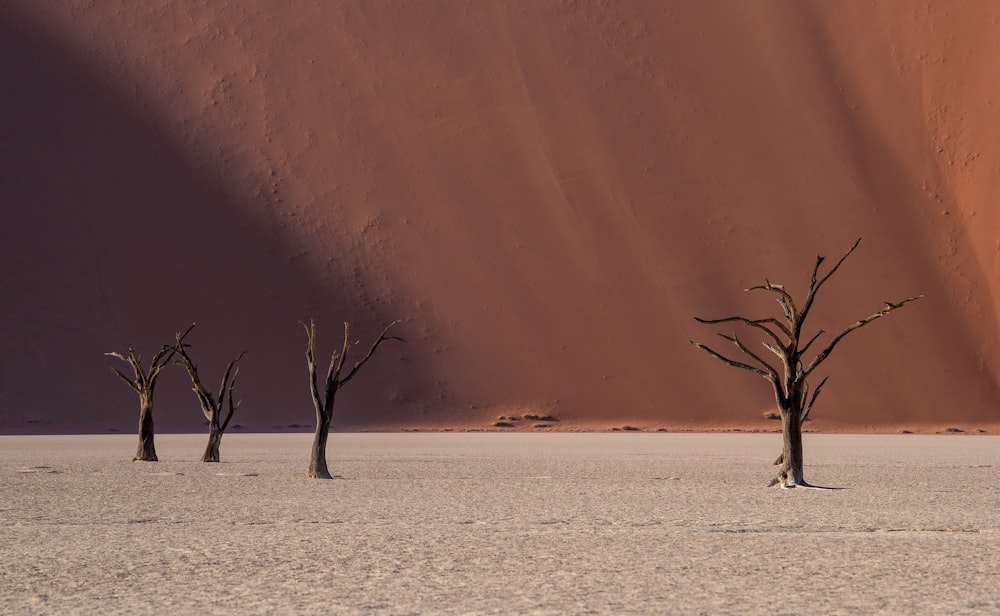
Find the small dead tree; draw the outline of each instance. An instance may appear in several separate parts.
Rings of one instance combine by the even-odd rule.
[[[130,378],[112,366],[112,371],[137,393],[140,401],[139,442],[134,461],[157,461],[154,443],[153,396],[155,386],[162,368],[170,362],[179,347],[165,345],[155,354],[147,368],[143,368],[141,357],[130,344],[126,355],[112,351],[104,354],[119,359],[129,364],[133,371],[135,378]],[[183,339],[192,329],[193,325],[183,333],[175,336],[178,346],[182,343]]]
[[[820,277],[819,270],[825,258],[817,256],[812,272],[805,300],[800,306],[784,288],[765,279],[765,284],[752,287],[745,291],[764,291],[776,294],[784,317],[783,321],[777,318],[753,319],[737,316],[715,319],[694,318],[700,323],[714,325],[726,323],[738,323],[763,333],[766,338],[762,347],[776,356],[780,364],[780,370],[753,351],[734,333],[730,335],[719,333],[720,337],[732,344],[745,356],[743,361],[735,360],[721,354],[701,343],[690,341],[694,345],[728,365],[746,370],[763,377],[773,388],[782,421],[783,451],[775,464],[780,466],[778,475],[770,484],[785,487],[809,487],[803,476],[802,427],[828,377],[823,378],[810,395],[808,379],[847,335],[905,305],[924,296],[912,296],[898,302],[886,302],[883,309],[848,326],[835,336],[811,359],[806,362],[806,354],[825,332],[821,329],[806,339],[803,335],[803,327],[820,289],[861,243],[860,237],[854,244],[826,274]]]
[[[308,474],[310,478],[331,479],[326,460],[326,448],[336,395],[341,388],[355,376],[362,366],[370,360],[379,346],[384,342],[391,340],[403,342],[402,338],[388,335],[389,330],[400,321],[395,321],[387,326],[373,344],[366,355],[352,367],[348,373],[342,376],[348,355],[351,349],[357,342],[352,343],[350,339],[350,327],[348,322],[344,322],[344,337],[341,352],[333,352],[327,371],[323,390],[319,386],[315,356],[315,346],[316,330],[315,323],[311,320],[309,324],[302,323],[307,335],[307,345],[306,356],[310,382],[310,389],[316,415],[316,429],[312,446]]]
[[[209,423],[209,440],[201,462],[220,462],[220,447],[222,437],[241,401],[234,402],[233,391],[239,370],[236,364],[247,352],[242,352],[228,364],[217,395],[213,395],[201,382],[197,367],[187,352],[187,346],[178,336],[176,351],[180,358],[176,364],[185,368],[192,382],[192,388],[199,401],[202,411]],[[223,410],[227,405],[228,400],[228,411],[223,419]]]

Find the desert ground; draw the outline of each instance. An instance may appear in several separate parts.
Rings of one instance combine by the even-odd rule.
[[[1000,612],[999,440],[996,436],[806,435],[806,478],[837,490],[765,489],[781,439],[775,434],[372,434],[333,434],[330,444],[331,481],[306,479],[309,435],[233,434],[222,440],[222,464],[198,463],[205,435],[159,435],[160,463],[133,463],[134,436],[0,436],[0,612],[7,614],[285,613],[344,614],[983,614]]]

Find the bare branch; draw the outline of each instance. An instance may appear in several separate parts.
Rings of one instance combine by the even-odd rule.
[[[770,374],[764,370],[757,367],[734,360],[724,356],[705,345],[694,341],[689,341],[690,344],[706,352],[712,356],[728,365],[746,370],[763,377],[770,382],[774,383]]]
[[[119,377],[132,389],[138,393],[142,393],[137,383],[130,379],[124,374],[116,368],[112,367],[111,366],[111,370]]]
[[[813,336],[802,348],[799,352],[799,355],[806,353],[808,349],[819,337],[825,333],[825,330],[820,329]]]
[[[240,405],[242,401],[239,401],[234,404],[233,395],[233,391],[238,376],[239,368],[236,367],[226,393],[228,397],[228,413],[224,421],[221,425],[221,430],[224,432],[228,426],[236,410]],[[239,356],[241,357],[246,353],[245,352]]]
[[[178,342],[183,342],[184,338],[192,331],[197,324],[198,323],[194,322],[181,334],[175,336]]]
[[[202,411],[207,420],[212,421],[213,417],[213,413],[217,408],[215,401],[200,380],[197,367],[187,353],[185,345],[179,343],[176,348],[181,359],[173,363],[185,368],[192,382],[192,389],[195,393]]]
[[[150,363],[149,372],[150,374],[154,374],[160,370],[165,365],[169,362],[175,352],[177,347],[175,346],[164,345],[154,356]]]
[[[805,408],[801,418],[800,423],[805,422],[808,417],[811,410],[823,386],[827,381],[829,377],[828,376],[823,378],[823,379],[814,391]]]
[[[234,367],[247,353],[247,351],[242,351],[237,357],[230,361],[224,374],[217,398],[217,404],[221,407],[226,395],[227,390],[231,392],[233,386],[229,383],[231,375],[233,383],[235,382],[236,374],[232,372]],[[238,374],[238,367],[236,371]]]
[[[765,285],[758,285],[745,289],[746,291],[763,290],[779,294],[779,302],[782,307],[786,317],[790,323],[794,323],[798,316],[796,306],[793,298],[786,290],[783,285],[774,284],[765,278]]]
[[[794,308],[790,306],[788,302],[784,296],[779,296],[778,301],[787,320],[790,324],[795,322],[795,317]]]
[[[150,373],[151,377],[154,381],[161,368],[169,363],[173,356],[179,348],[183,348],[184,344],[184,338],[193,330],[197,323],[192,323],[184,332],[175,334],[175,346],[164,345],[154,357],[150,366]]]
[[[744,317],[734,316],[718,319],[705,319],[698,317],[694,317],[697,322],[704,324],[718,324],[730,322],[740,322],[765,332],[770,337],[780,346],[784,348],[785,344],[776,333],[766,326],[766,324],[771,324],[777,327],[791,340],[791,333],[785,325],[773,318],[757,319],[749,319]]]
[[[130,378],[116,368],[111,367],[112,371],[135,391],[140,394],[146,389],[146,382],[144,373],[141,364],[141,359],[131,346],[128,348],[128,357],[116,352],[108,352],[104,355],[115,357],[128,364],[132,369],[134,374],[134,378]]]
[[[340,381],[340,376],[352,345],[350,341],[350,329],[349,322],[344,321],[344,337],[341,352],[335,368],[332,373],[333,375],[333,380],[339,383]],[[333,366],[333,360],[331,360],[331,369]]]
[[[815,370],[829,355],[841,340],[849,334],[866,325],[913,301],[921,299],[923,295],[909,297],[897,303],[890,302],[886,302],[886,307],[864,319],[856,322],[842,331],[818,354],[804,371],[803,376],[807,376]]]
[[[393,326],[401,322],[399,319],[391,323],[385,328],[369,350],[365,357],[354,365],[354,366],[347,376],[340,381],[340,384],[346,384],[358,371],[374,354],[377,349],[383,342],[390,341],[394,341],[405,342],[405,340],[396,336],[388,336],[387,333]],[[345,336],[347,330],[345,322]]]
[[[232,397],[232,393],[230,390],[229,399],[229,408],[228,413],[226,418],[220,427],[220,430],[224,432],[227,428],[234,414],[236,409],[242,404],[242,400],[238,401],[234,403]]]
[[[766,342],[762,342],[763,346],[768,350],[775,355],[784,362],[785,360],[785,353],[781,350],[773,346]]]
[[[823,262],[824,258],[818,256],[813,270],[810,285],[800,318],[800,323],[804,321],[812,305],[819,290],[836,272],[848,257],[854,252],[861,242],[860,236],[853,245],[845,253],[831,269],[817,282],[816,281],[819,266]]]
[[[748,349],[738,338],[736,335],[729,336],[722,334],[717,334],[722,338],[732,343],[742,352],[753,359],[765,368],[771,379],[777,381],[779,377],[776,369],[769,364],[756,354]]]
[[[315,357],[315,344],[316,330],[314,321],[311,319],[309,325],[299,321],[306,333],[307,341],[306,358],[310,381],[310,390],[316,410],[319,412],[324,408],[323,402],[320,396],[317,379]]]
[[[815,290],[817,286],[817,277],[819,268],[824,261],[825,261],[825,257],[817,255],[811,274],[809,286],[809,290]]]
[[[336,351],[334,351],[331,356],[325,378],[325,383],[328,384],[336,382],[337,378],[338,364],[338,359],[342,356]],[[329,396],[331,392],[328,388],[325,395]]]

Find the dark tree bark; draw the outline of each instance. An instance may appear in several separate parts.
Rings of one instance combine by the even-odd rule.
[[[332,478],[328,468],[326,456],[329,430],[331,423],[330,418],[322,419],[317,418],[318,423],[311,448],[308,476],[312,478],[328,479]]]
[[[153,415],[153,403],[152,390],[147,393],[140,393],[139,441],[136,453],[132,461],[158,461],[155,449],[154,439],[155,429]]]
[[[709,324],[737,323],[762,333],[765,338],[763,346],[766,350],[776,356],[780,365],[776,367],[751,350],[735,335],[718,334],[733,345],[745,356],[742,361],[731,359],[703,344],[691,341],[692,344],[728,365],[749,371],[762,377],[771,384],[782,421],[783,449],[775,464],[779,466],[777,477],[770,484],[784,487],[809,487],[803,475],[803,456],[802,425],[808,417],[814,403],[827,379],[823,379],[810,395],[808,379],[837,346],[844,337],[890,312],[922,297],[914,295],[899,302],[886,302],[885,308],[848,326],[835,336],[807,364],[805,359],[810,347],[826,333],[820,329],[806,340],[803,336],[803,328],[819,290],[861,243],[860,237],[854,244],[826,274],[820,277],[819,270],[825,258],[818,255],[814,264],[805,300],[800,307],[782,285],[773,284],[766,279],[764,285],[751,287],[746,291],[764,291],[776,294],[784,319],[774,318],[754,319],[738,316],[715,319],[694,318],[700,323]]]
[[[180,338],[177,339],[176,351],[180,358],[176,363],[185,368],[192,382],[192,388],[198,399],[202,411],[209,423],[209,438],[201,462],[220,462],[220,448],[222,437],[240,403],[239,401],[234,402],[233,391],[239,370],[236,364],[247,352],[242,352],[228,364],[217,395],[213,395],[201,382],[197,367],[187,352],[188,345],[183,344]],[[228,408],[226,415],[222,417],[224,408]]]
[[[209,437],[205,451],[201,460],[203,462],[216,463],[220,462],[220,449],[222,437],[224,430],[218,423],[210,422],[209,429]]]
[[[143,368],[141,358],[130,345],[126,354],[110,352],[104,354],[119,359],[129,364],[133,371],[134,376],[130,378],[112,366],[111,370],[138,394],[140,402],[139,433],[139,441],[134,461],[157,461],[154,442],[153,399],[154,389],[161,370],[172,358],[177,350],[177,346],[168,346],[164,345],[155,355],[147,368]],[[183,339],[191,331],[191,326],[183,333],[175,336],[178,345],[182,344]]]
[[[360,368],[370,360],[379,346],[384,342],[390,340],[403,341],[402,337],[388,336],[388,330],[400,321],[395,321],[385,328],[364,357],[343,377],[342,373],[349,353],[354,344],[350,340],[349,323],[344,322],[344,338],[341,352],[332,354],[326,375],[324,386],[320,389],[315,358],[315,346],[316,328],[314,322],[310,321],[309,325],[302,323],[307,335],[306,359],[310,382],[310,390],[316,414],[316,429],[312,446],[308,474],[310,478],[328,479],[332,478],[327,466],[326,453],[329,430],[332,422],[334,404],[337,392],[356,375]]]

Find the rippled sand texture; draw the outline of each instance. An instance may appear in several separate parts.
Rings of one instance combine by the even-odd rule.
[[[350,434],[331,438],[331,468],[341,477],[328,482],[305,478],[309,438],[304,435],[231,435],[223,441],[221,465],[198,463],[204,436],[161,436],[159,463],[130,463],[133,439],[125,436],[0,437],[0,613],[289,613],[454,614],[793,613],[985,613],[1000,611],[1000,522],[998,518],[1000,443],[996,437],[807,435],[807,479],[838,491],[764,489],[779,442],[777,435],[485,434]]]

